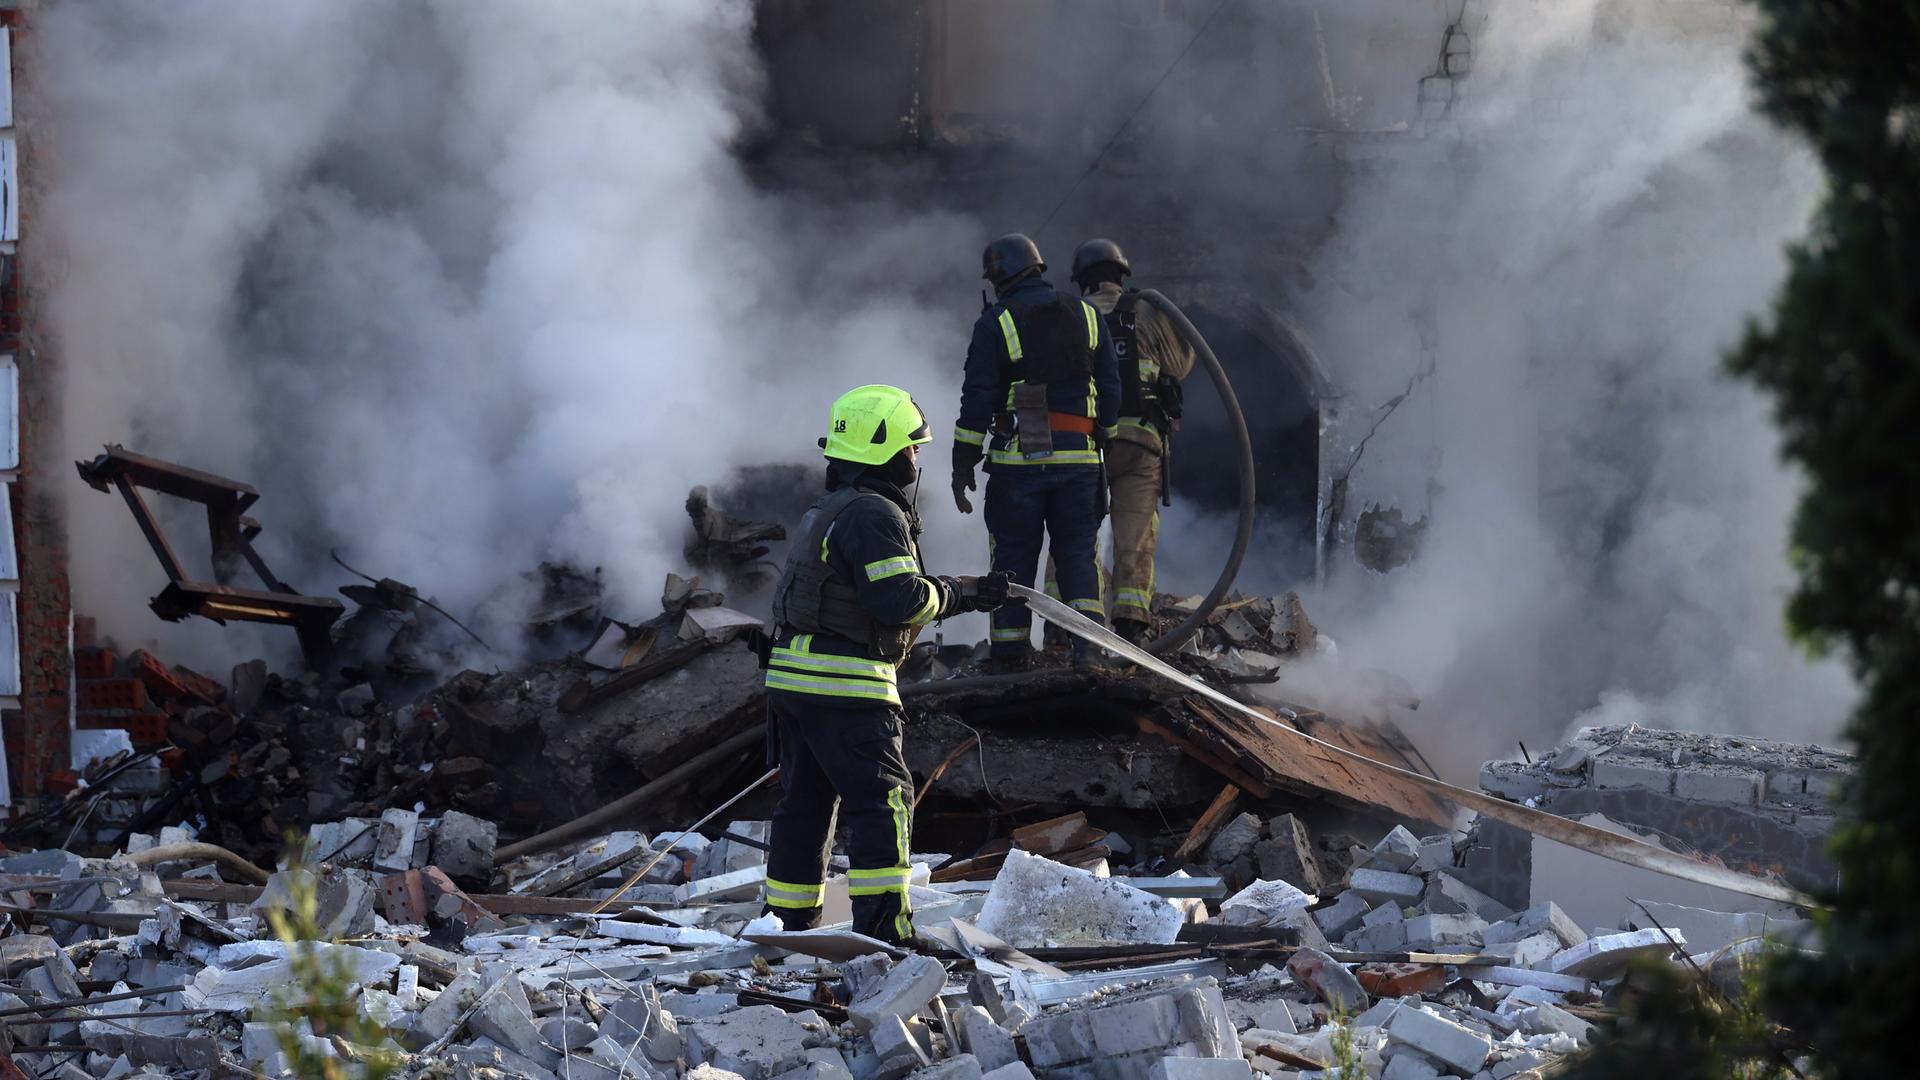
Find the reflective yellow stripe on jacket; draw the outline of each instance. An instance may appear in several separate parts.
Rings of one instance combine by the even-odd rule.
[[[773,648],[764,685],[771,689],[839,698],[877,701],[900,705],[893,665],[863,657],[811,652],[812,634],[794,636],[787,646]]]
[[[1017,434],[1009,440],[1006,448],[991,450],[988,456],[991,463],[1001,465],[1033,465],[1098,464],[1101,460],[1100,452],[1094,448],[1079,450],[1056,450],[1044,458],[1029,459],[1022,455]],[[1010,361],[1018,362],[1025,356],[1011,312],[1003,308],[997,320],[1001,329]],[[1100,315],[1091,304],[1080,300],[1086,325],[1089,350],[1098,349]],[[1085,414],[1090,418],[1097,417],[1096,383],[1089,378]],[[1011,411],[1013,391],[1023,380],[1016,380],[1009,386],[1006,408]],[[974,441],[970,438],[960,439],[961,433],[974,434],[957,428],[956,438],[960,441]]]

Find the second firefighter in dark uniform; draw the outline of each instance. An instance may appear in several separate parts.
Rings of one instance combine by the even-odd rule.
[[[1007,598],[1006,576],[936,578],[923,572],[918,549],[919,519],[905,490],[917,483],[917,449],[932,439],[924,416],[905,390],[871,384],[854,389],[835,401],[823,447],[828,461],[826,494],[803,516],[774,598],[775,635],[766,676],[770,738],[776,741],[783,795],[773,815],[765,902],[788,930],[817,926],[823,912],[825,874],[838,814],[847,827],[848,883],[855,931],[893,943],[910,939],[908,892],[913,785],[902,752],[902,716],[895,672],[921,628],[950,614],[997,609]]]

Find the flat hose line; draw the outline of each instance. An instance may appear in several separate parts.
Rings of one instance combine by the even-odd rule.
[[[1805,908],[1819,907],[1811,898],[1787,885],[1766,881],[1634,838],[1505,800],[1384,763],[1308,735],[1226,695],[1158,659],[1057,600],[1016,583],[1010,587],[1038,616],[1060,629],[1107,650],[1235,712],[1338,757],[1343,763],[1394,777],[1527,832],[1620,863],[1688,881]]]
[[[1156,289],[1137,290],[1136,295],[1151,304],[1169,318],[1192,347],[1206,368],[1220,396],[1236,443],[1239,486],[1238,518],[1234,542],[1218,578],[1199,606],[1171,631],[1146,645],[1146,652],[1158,655],[1171,651],[1199,629],[1230,588],[1242,564],[1252,536],[1256,511],[1255,468],[1251,439],[1240,404],[1223,367],[1205,339],[1184,313],[1169,299]]]

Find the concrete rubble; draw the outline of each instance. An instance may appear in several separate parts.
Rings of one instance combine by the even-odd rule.
[[[44,1007],[6,1023],[6,1046],[30,1076],[295,1076],[290,1051],[353,1061],[384,1049],[406,1076],[737,1077],[747,1080],[1192,1079],[1331,1076],[1337,1032],[1374,1080],[1536,1077],[1589,1042],[1634,961],[1686,966],[1761,935],[1792,942],[1805,928],[1770,915],[1648,903],[1610,927],[1581,927],[1551,900],[1512,911],[1454,877],[1453,846],[1396,826],[1368,847],[1349,842],[1345,878],[1322,879],[1317,895],[1277,879],[1175,902],[1212,877],[1151,875],[1152,863],[1084,870],[1017,848],[1007,852],[992,881],[915,885],[920,952],[877,952],[846,932],[767,936],[757,900],[728,883],[763,868],[764,821],[730,821],[702,835],[615,833],[476,871],[474,859],[494,841],[482,823],[399,812],[314,827],[314,847],[332,845],[338,862],[278,868],[264,888],[221,882],[217,867],[184,859],[163,878],[126,862],[47,851],[0,858],[0,890],[22,911],[0,942],[0,1008]],[[364,1023],[350,1032],[314,1028],[298,995],[313,960],[335,973],[337,991]],[[267,917],[305,910],[322,941],[278,941]],[[1090,825],[1043,822],[1026,835],[1077,851]],[[415,865],[415,848],[463,859],[469,894],[431,863]],[[629,867],[672,844],[678,853],[620,895]],[[1298,851],[1315,847],[1303,822],[1282,831]],[[591,902],[619,895],[618,907],[594,915]]]

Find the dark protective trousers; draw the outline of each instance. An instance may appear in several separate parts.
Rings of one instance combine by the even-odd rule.
[[[1095,548],[1100,524],[1101,472],[1096,466],[1009,466],[990,474],[985,495],[984,516],[991,543],[991,569],[1008,573],[1015,582],[1033,588],[1043,544],[1049,545],[1062,600],[1095,621],[1105,621]],[[1014,604],[997,609],[992,615],[990,655],[1001,657],[1017,656],[1030,649],[1032,613],[1025,604]]]
[[[902,749],[902,717],[897,707],[886,703],[848,703],[800,693],[769,691],[768,721],[777,734],[782,797],[772,816],[766,902],[788,930],[811,929],[821,921],[825,878],[838,813],[844,808],[850,869],[848,880],[854,931],[891,943],[907,942],[912,936],[907,898],[913,787]]]

